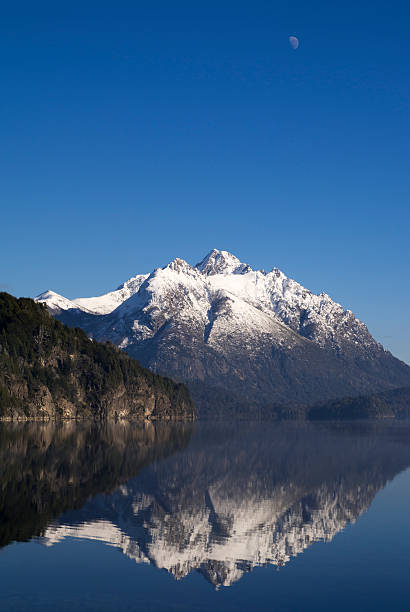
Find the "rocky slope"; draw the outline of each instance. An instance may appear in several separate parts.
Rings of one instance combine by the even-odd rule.
[[[159,419],[194,418],[194,409],[186,387],[171,380],[152,373],[114,346],[91,341],[81,329],[70,329],[54,319],[43,306],[29,299],[17,299],[6,293],[0,293],[0,418],[71,418],[94,417],[103,418],[118,417]]]
[[[47,291],[36,299],[45,303],[59,319],[70,325],[79,325],[91,336],[99,340],[109,340],[155,371],[169,375],[187,383],[203,409],[229,405],[262,406],[277,404],[307,404],[349,395],[363,395],[410,384],[410,368],[395,358],[372,338],[365,325],[325,294],[316,295],[274,268],[271,272],[255,271],[228,252],[214,250],[194,267],[178,258],[165,267],[130,280],[117,290],[99,298],[82,298],[69,302],[61,296]]]

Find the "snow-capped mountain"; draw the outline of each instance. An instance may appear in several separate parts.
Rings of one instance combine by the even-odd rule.
[[[48,290],[36,299],[45,303],[58,318],[70,325],[79,325],[90,335],[99,340],[110,340],[152,369],[188,383],[200,404],[226,403],[228,396],[258,405],[299,402],[306,403],[348,395],[356,395],[410,384],[410,368],[395,358],[374,340],[363,323],[324,293],[316,295],[275,268],[268,272],[253,269],[230,253],[213,249],[196,267],[178,258],[163,268],[158,268],[148,275],[137,275],[114,291],[100,297],[69,300]]]

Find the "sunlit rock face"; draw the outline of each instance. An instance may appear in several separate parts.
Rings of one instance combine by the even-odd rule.
[[[198,424],[188,446],[161,460],[155,460],[143,470],[111,493],[98,495],[88,500],[80,510],[66,512],[44,530],[41,540],[47,547],[57,544],[67,537],[96,540],[121,549],[125,555],[139,563],[149,563],[170,573],[178,580],[197,570],[215,587],[231,585],[256,566],[269,565],[278,569],[318,541],[328,542],[366,511],[378,491],[401,470],[410,465],[410,432],[407,426],[397,426],[393,437],[384,429],[358,425],[349,429],[332,426],[297,424],[246,424],[234,426],[216,426]]]

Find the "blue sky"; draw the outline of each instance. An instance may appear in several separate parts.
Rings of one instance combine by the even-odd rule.
[[[179,256],[195,264],[213,247],[229,250],[253,266],[267,269],[276,266],[315,292],[325,291],[364,320],[375,337],[402,359],[410,363],[409,286],[410,118],[409,107],[410,7],[408,2],[248,1],[184,1],[83,2],[18,2],[3,7],[0,22],[1,91],[0,189],[2,213],[0,253],[0,285],[14,294],[34,296],[49,287],[69,298],[104,293],[136,273],[147,272]],[[294,51],[287,40],[290,35],[298,36],[301,45]]]

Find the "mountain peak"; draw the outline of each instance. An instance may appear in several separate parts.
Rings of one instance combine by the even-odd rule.
[[[51,290],[47,290],[36,297],[35,301],[39,303],[45,303],[50,311],[54,313],[70,309],[75,309],[79,307],[75,303],[61,295]]]
[[[203,260],[195,266],[201,273],[208,276],[218,274],[243,274],[252,270],[248,264],[243,263],[234,255],[226,251],[214,249],[210,252],[209,252]]]
[[[178,257],[177,257],[167,265],[164,269],[170,269],[179,272],[187,273],[192,272],[193,269],[191,265],[189,264],[184,260]]]
[[[59,297],[65,299],[64,297],[51,290],[47,290],[39,294],[35,299],[37,300],[51,298],[55,297]]]

